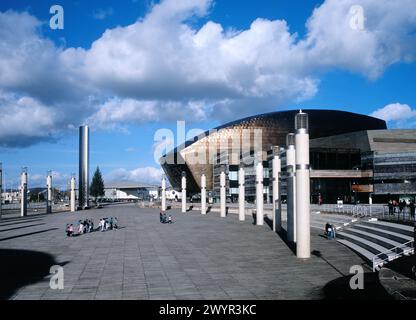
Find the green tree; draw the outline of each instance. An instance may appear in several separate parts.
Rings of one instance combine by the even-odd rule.
[[[104,183],[100,169],[98,166],[94,174],[90,188],[90,195],[94,197],[95,199],[96,204],[97,202],[98,197],[100,197],[104,196],[105,192],[104,191]]]

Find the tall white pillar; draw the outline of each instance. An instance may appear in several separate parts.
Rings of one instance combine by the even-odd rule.
[[[184,172],[182,172],[182,182],[181,180],[182,188],[182,213],[186,213],[187,208],[186,201],[186,186],[187,183],[186,178],[186,173]]]
[[[296,149],[296,221],[297,225],[296,242],[296,247],[297,257],[305,259],[310,257],[310,181],[309,146],[308,121],[308,115],[300,111],[295,117],[296,139],[295,137]]]
[[[23,168],[21,175],[21,183],[20,187],[21,199],[21,215],[22,217],[27,216],[27,185],[28,181],[27,176],[27,168]]]
[[[47,191],[46,208],[46,212],[47,214],[52,213],[52,173],[49,171],[47,175],[46,181]]]
[[[276,147],[272,147],[273,152],[272,169],[272,189],[273,211],[273,231],[281,232],[281,210],[280,187],[280,181],[281,165],[280,152],[279,147],[275,146]]]
[[[75,177],[71,177],[70,188],[70,208],[71,212],[75,212],[76,210],[76,206],[75,208],[76,203],[75,190]]]
[[[206,179],[206,175],[203,173],[201,176],[201,213],[202,215],[206,215]]]
[[[166,178],[164,174],[162,177],[161,188],[162,186],[161,203],[161,209],[162,211],[166,211]]]
[[[296,242],[297,237],[296,224],[297,215],[296,214],[296,200],[297,196],[296,191],[296,157],[295,140],[295,136],[292,132],[287,135],[286,163],[287,179],[286,178],[287,183],[287,238],[289,242]]]
[[[2,167],[2,163],[0,163],[0,220],[2,217],[2,203],[3,195],[2,182],[3,174]]]
[[[264,224],[264,212],[263,208],[264,206],[263,185],[263,167],[261,159],[257,162],[256,169],[256,224],[260,226]]]
[[[226,217],[226,179],[225,170],[224,166],[221,167],[220,180],[220,216],[222,217]]]
[[[239,221],[245,221],[245,172],[243,167],[241,166],[240,165],[238,177],[239,189]]]

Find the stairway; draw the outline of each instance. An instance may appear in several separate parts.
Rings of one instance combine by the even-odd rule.
[[[311,214],[311,227],[312,227],[323,230],[325,229],[326,222],[327,223],[333,224],[336,228],[338,230],[347,226],[357,221],[357,219],[350,217],[352,216],[333,214],[325,214],[313,212]]]
[[[351,224],[337,231],[337,241],[353,250],[363,257],[373,268],[373,270],[377,269],[389,261],[391,261],[403,255],[409,255],[413,253],[413,243],[408,243],[413,240],[414,227],[388,222],[378,221],[374,218],[369,220],[362,220]]]

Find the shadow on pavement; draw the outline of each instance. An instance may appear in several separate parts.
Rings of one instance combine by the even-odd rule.
[[[3,232],[17,230],[27,228],[38,226],[45,225],[45,223],[41,223],[39,224],[34,224],[30,225],[22,226],[6,229],[1,229],[0,232]]]
[[[46,276],[49,275],[50,267],[57,264],[53,257],[49,254],[40,252],[23,250],[4,249],[0,249],[0,273],[2,277],[0,289],[0,300],[8,299],[21,287],[35,283],[41,280]],[[63,266],[65,263],[59,265]]]
[[[4,241],[13,239],[18,238],[29,236],[31,235],[43,233],[55,230],[57,230],[60,228],[52,228],[44,230],[29,233],[17,235],[4,238],[1,238],[0,241]]]
[[[387,292],[380,283],[378,277],[378,273],[374,272],[368,272],[364,274],[364,289],[360,290],[360,289],[353,290],[350,286],[350,280],[353,275],[344,276],[331,281],[324,286],[323,291],[325,296],[324,299],[333,300],[341,299],[356,300],[391,300],[393,299]]]

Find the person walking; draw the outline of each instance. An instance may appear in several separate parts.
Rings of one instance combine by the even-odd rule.
[[[414,219],[415,215],[415,205],[414,201],[411,201],[409,205],[410,214],[412,219]]]
[[[394,215],[393,210],[394,204],[393,206],[393,201],[390,199],[388,203],[389,215]]]
[[[335,225],[331,225],[332,233],[332,239],[335,239],[336,237],[336,229]]]

